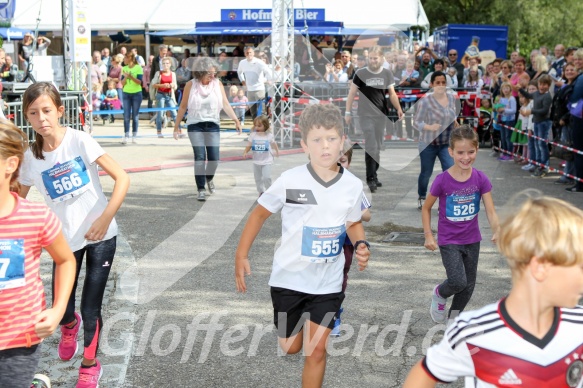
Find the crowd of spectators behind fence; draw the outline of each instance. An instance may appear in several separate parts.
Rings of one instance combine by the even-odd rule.
[[[480,57],[468,57],[451,48],[442,59],[430,48],[415,44],[412,50],[398,50],[390,47],[384,52],[382,67],[392,72],[396,88],[428,89],[431,75],[434,71],[441,71],[446,74],[448,88],[485,92],[487,104],[495,120],[501,97],[507,103],[506,97],[501,95],[502,85],[509,84],[517,107],[513,114],[516,123],[521,109],[519,92],[526,89],[531,82],[535,85],[542,79],[551,81],[549,92],[553,99],[552,110],[549,114],[553,123],[548,139],[565,138],[565,131],[569,131],[568,137],[577,149],[583,149],[583,118],[566,115],[562,121],[554,114],[570,109],[556,104],[571,105],[583,97],[583,77],[578,77],[583,69],[583,49],[556,44],[552,54],[546,46],[531,51],[526,58],[514,50],[507,58],[496,58],[485,64]],[[313,81],[332,84],[336,83],[349,85],[358,70],[368,66],[368,50],[364,49],[339,51],[326,57],[318,39],[312,39],[309,45],[302,36],[297,36],[294,49],[296,62],[290,67],[295,82]],[[263,99],[263,93],[254,86],[252,90],[245,86],[245,77],[240,70],[242,65],[247,67],[251,61],[256,65],[261,63],[262,75],[255,81],[265,83],[266,101],[271,95],[270,86],[283,70],[278,66],[271,75],[272,55],[267,47],[246,46],[242,41],[230,52],[224,50],[212,55],[218,64],[216,76],[228,92],[229,102],[245,100],[245,108],[253,110],[252,117],[256,115],[254,100]],[[137,48],[130,48],[137,65],[143,68],[142,85],[143,98],[148,100],[148,108],[156,103],[150,96],[150,82],[161,69],[162,60],[167,58],[171,62],[170,69],[177,79],[176,101],[180,101],[181,92],[188,81],[192,79],[197,58],[208,55],[204,53],[195,53],[186,48],[182,54],[175,54],[167,45],[159,45],[157,53],[146,59],[139,55]],[[125,101],[120,74],[128,48],[121,46],[115,55],[110,55],[109,48],[94,52],[90,69],[93,91],[100,91],[105,95],[112,82],[121,102]],[[0,54],[1,77],[4,82],[14,80],[18,64],[2,50]],[[479,117],[482,113],[475,100],[465,100],[462,109],[462,116]],[[24,66],[32,39],[27,39],[19,52],[19,63]],[[575,154],[576,176],[583,177],[583,156]],[[569,64],[576,70],[575,79],[567,79],[563,69]],[[39,50],[45,51],[51,40],[39,38]],[[578,183],[572,190],[583,191],[583,185]],[[245,119],[240,106],[237,110],[240,118]],[[558,91],[568,86],[568,93]]]

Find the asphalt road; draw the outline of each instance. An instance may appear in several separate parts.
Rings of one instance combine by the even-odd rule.
[[[203,203],[196,201],[191,149],[187,140],[158,139],[151,135],[156,131],[143,122],[139,145],[120,146],[121,128],[117,125],[95,129],[95,136],[105,149],[126,168],[137,171],[131,174],[131,189],[117,217],[121,232],[118,249],[104,307],[106,321],[101,344],[104,373],[99,387],[299,387],[303,362],[301,355],[285,356],[279,354],[272,324],[272,311],[268,282],[273,254],[281,233],[280,217],[276,214],[267,221],[250,253],[252,269],[247,294],[236,294],[234,282],[234,254],[243,226],[257,196],[254,185],[251,160],[234,160],[221,162],[216,179],[217,193]],[[366,271],[351,270],[343,314],[345,335],[331,341],[324,387],[399,387],[411,366],[420,359],[429,345],[441,338],[445,326],[432,323],[428,313],[431,290],[445,275],[439,253],[429,252],[420,245],[406,245],[381,242],[390,231],[413,230],[421,226],[420,212],[416,208],[419,163],[414,143],[387,143],[387,150],[383,152],[379,177],[384,185],[372,197],[372,221],[365,227],[372,245],[371,263]],[[512,162],[499,162],[488,156],[490,150],[480,150],[475,167],[486,172],[493,184],[493,197],[498,211],[518,191],[531,187],[583,207],[583,196],[567,192],[553,182],[558,176],[550,175],[541,179],[532,177]],[[480,220],[483,236],[477,285],[468,310],[493,302],[506,294],[510,288],[509,273],[504,260],[490,241],[491,233],[483,211]],[[73,387],[79,360],[63,363],[55,358],[58,337],[54,336],[45,342],[41,370],[52,376],[55,387]],[[233,157],[242,154],[244,138],[232,133],[223,133],[220,156]],[[290,154],[276,160],[273,175],[308,161],[304,154]],[[359,177],[364,177],[364,152],[356,149],[351,170]],[[111,193],[112,180],[103,176],[104,191]]]

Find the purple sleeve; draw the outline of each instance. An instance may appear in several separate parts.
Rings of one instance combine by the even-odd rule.
[[[442,183],[443,175],[448,172],[443,172],[436,176],[436,177],[431,186],[430,190],[430,194],[438,198],[441,196],[442,192]]]
[[[480,191],[481,195],[488,193],[492,191],[492,186],[491,182],[487,176],[486,175],[486,174],[481,171],[479,171],[480,179]]]

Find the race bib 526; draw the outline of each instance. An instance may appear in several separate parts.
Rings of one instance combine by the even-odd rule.
[[[457,195],[451,195],[446,197],[446,217],[448,220],[456,222],[472,220],[479,212],[480,208],[480,194],[477,192],[472,194],[459,196]]]
[[[20,287],[25,285],[25,264],[24,239],[0,239],[0,290],[15,288]]]
[[[43,183],[50,198],[55,202],[61,202],[80,195],[89,188],[88,184],[90,180],[86,166],[82,158],[79,156],[74,159],[63,163],[58,164],[47,170],[42,172]]]
[[[302,260],[314,263],[332,263],[337,261],[346,237],[346,230],[344,225],[333,227],[319,228],[304,226],[302,236]]]

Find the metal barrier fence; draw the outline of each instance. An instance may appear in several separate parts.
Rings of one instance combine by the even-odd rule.
[[[339,107],[343,115],[346,109],[346,101],[351,83],[333,83],[318,81],[312,81],[308,82],[298,82],[293,85],[301,91],[301,97],[296,90],[293,96],[307,102],[294,104],[294,117],[298,117],[305,108],[305,105],[316,103],[331,103]],[[417,136],[413,127],[413,123],[414,109],[410,109],[429,89],[405,87],[396,87],[395,89],[398,95],[402,110],[406,113],[403,120],[398,120],[397,111],[389,104],[389,110],[388,117],[391,119],[388,124],[387,132],[389,139],[391,136],[405,140],[411,140]],[[350,127],[346,129],[348,134],[353,140],[362,134],[359,124],[357,111],[358,103],[356,98],[352,107],[352,116],[354,119]],[[461,88],[454,89],[462,100],[473,99],[478,99],[483,95],[490,95],[487,93],[478,92],[473,89]],[[478,116],[463,116],[460,110],[459,118],[470,123],[472,126],[477,127],[478,121]],[[479,106],[479,102],[474,109],[477,113]]]
[[[65,109],[63,116],[61,119],[61,125],[67,126],[75,129],[82,130],[83,128],[83,123],[81,107],[82,98],[79,93],[71,92],[66,92],[61,95],[61,100]],[[22,105],[22,101],[15,101],[6,103],[7,109],[5,112],[6,117],[27,134],[29,141],[34,141],[35,137],[35,133],[31,126],[25,118],[23,112]]]

